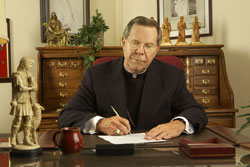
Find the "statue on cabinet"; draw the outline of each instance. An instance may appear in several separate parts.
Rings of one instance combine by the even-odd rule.
[[[178,30],[178,34],[177,41],[176,45],[188,45],[188,44],[185,40],[185,34],[186,24],[184,20],[184,17],[182,16],[180,16],[180,20],[177,25]]]
[[[37,141],[36,131],[40,123],[41,119],[41,111],[45,109],[37,103],[34,103],[32,98],[31,93],[37,91],[37,86],[32,75],[31,74],[30,70],[34,61],[33,59],[26,57],[22,57],[18,66],[17,71],[12,74],[12,99],[10,103],[11,107],[10,115],[14,116],[11,129],[11,136],[10,143],[13,149],[18,150],[31,150],[36,149],[40,147]],[[22,144],[18,137],[18,133],[22,131],[24,135]]]
[[[53,47],[68,46],[68,42],[70,41],[70,37],[68,31],[70,30],[69,28],[65,29],[62,28],[62,25],[60,21],[59,21],[55,12],[52,12],[49,21],[47,23],[43,23],[43,27],[44,25],[46,28],[45,34],[46,38],[46,43],[48,47]]]
[[[199,31],[201,27],[201,23],[199,21],[198,23],[198,18],[196,15],[194,18],[194,22],[192,24],[193,33],[191,39],[191,45],[203,45],[201,41],[200,40],[200,33]]]
[[[162,31],[162,43],[160,44],[165,45],[172,45],[171,41],[170,40],[171,25],[169,21],[168,22],[168,17],[165,17],[164,20],[164,22],[161,27]]]

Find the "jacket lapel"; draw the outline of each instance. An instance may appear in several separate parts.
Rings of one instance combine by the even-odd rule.
[[[145,129],[145,127],[150,128],[152,125],[151,120],[152,114],[154,110],[156,105],[163,86],[162,85],[161,79],[159,73],[156,68],[153,61],[149,68],[148,67],[145,81],[143,91],[140,108],[137,124],[137,129]]]
[[[112,62],[115,63],[114,67],[113,72],[110,77],[108,81],[108,89],[110,96],[112,105],[116,110],[121,117],[128,119],[127,113],[127,104],[125,78],[123,70],[123,58],[121,58],[118,63],[116,62]],[[111,107],[110,108],[111,110]]]

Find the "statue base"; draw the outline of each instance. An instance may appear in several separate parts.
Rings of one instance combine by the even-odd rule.
[[[174,45],[170,42],[164,42],[160,44],[162,45],[160,46],[170,46]]]
[[[10,157],[33,157],[40,156],[42,153],[42,148],[38,148],[29,150],[20,150],[13,148],[12,148],[9,153],[10,153]]]
[[[174,45],[181,46],[183,46],[190,45],[186,42],[178,42]]]
[[[201,42],[191,42],[190,45],[203,45],[203,43]]]

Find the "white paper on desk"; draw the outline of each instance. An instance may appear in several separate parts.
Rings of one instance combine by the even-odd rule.
[[[113,144],[139,144],[143,143],[158,142],[162,142],[167,140],[154,140],[156,139],[148,140],[144,139],[145,135],[145,133],[133,133],[135,134],[130,134],[122,136],[113,136],[101,135],[97,136]]]

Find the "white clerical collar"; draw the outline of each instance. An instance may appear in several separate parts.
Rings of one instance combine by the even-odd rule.
[[[143,71],[139,73],[132,73],[127,70],[125,66],[126,65],[123,65],[125,70],[132,75],[132,78],[137,78],[137,74],[138,75],[145,73],[147,70],[147,68]]]

